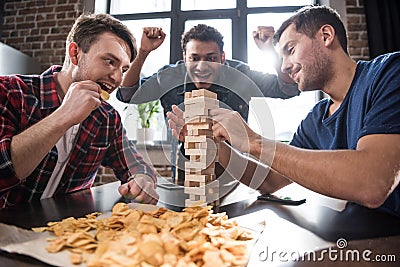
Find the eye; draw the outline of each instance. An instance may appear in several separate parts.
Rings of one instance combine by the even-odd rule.
[[[191,56],[190,58],[189,56],[189,61],[192,62],[198,61],[199,60],[198,57],[195,57]]]
[[[217,57],[213,56],[210,57],[209,58],[208,56],[207,61],[212,62],[217,62]]]
[[[104,59],[105,64],[110,65],[114,65],[114,60],[107,58]]]
[[[293,54],[294,52],[294,46],[292,46],[288,48],[288,52],[289,54]]]

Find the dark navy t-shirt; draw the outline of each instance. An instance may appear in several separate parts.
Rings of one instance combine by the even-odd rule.
[[[301,123],[291,142],[291,145],[302,148],[311,149],[326,149],[330,150],[337,149],[351,149],[355,150],[359,139],[365,135],[378,134],[400,134],[400,52],[396,52],[380,56],[371,61],[359,61],[357,64],[356,72],[349,90],[343,102],[339,108],[332,116],[329,116],[329,107],[332,102],[328,99],[321,100],[312,110]],[[396,188],[380,208],[387,212],[400,216],[400,189],[398,185]]]

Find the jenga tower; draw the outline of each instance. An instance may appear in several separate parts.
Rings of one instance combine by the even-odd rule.
[[[190,161],[185,163],[185,175],[184,192],[189,194],[189,198],[185,202],[186,207],[194,205],[206,205],[207,203],[218,204],[219,194],[219,185],[217,180],[215,180],[215,163],[217,160],[218,151],[217,146],[213,139],[212,128],[212,120],[209,116],[209,110],[214,109],[219,107],[219,102],[216,94],[205,89],[201,89],[190,92],[186,92],[184,101],[185,109],[184,113],[185,121],[187,126],[188,134],[185,138],[184,146],[186,154],[190,156]]]

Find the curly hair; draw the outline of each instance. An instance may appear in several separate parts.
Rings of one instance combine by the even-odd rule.
[[[204,24],[197,24],[199,25],[193,27],[188,31],[182,35],[181,46],[183,52],[185,52],[187,43],[191,40],[196,40],[206,42],[213,42],[217,43],[221,53],[223,52],[223,45],[224,47],[223,37],[221,33],[216,29],[210,26],[208,26]]]

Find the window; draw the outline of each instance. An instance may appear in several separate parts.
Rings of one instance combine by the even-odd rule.
[[[208,0],[148,0],[144,1],[138,0],[96,0],[96,12],[106,12],[123,21],[132,31],[140,45],[141,29],[145,26],[161,26],[167,34],[167,38],[161,47],[151,53],[141,73],[146,76],[150,75],[166,64],[173,63],[182,58],[180,43],[182,33],[198,23],[205,23],[218,29],[224,36],[224,48],[227,59],[237,59],[248,63],[252,69],[273,74],[275,70],[269,60],[269,56],[258,49],[253,41],[252,32],[259,25],[279,27],[281,23],[298,9],[306,5],[315,4],[320,1],[306,0],[226,0],[222,1]],[[257,121],[259,115],[265,113],[265,102],[268,106],[274,121],[275,132],[274,137],[283,140],[289,140],[300,122],[319,98],[319,92],[309,92],[287,100],[264,98],[253,98],[250,103],[249,125],[256,131],[264,133]],[[159,120],[159,135],[156,140],[166,140],[167,136],[164,122],[161,114]],[[131,133],[135,127],[133,121],[129,119],[128,135],[135,140],[135,134]],[[117,107],[120,103],[111,103]],[[126,104],[121,107],[127,108]]]

